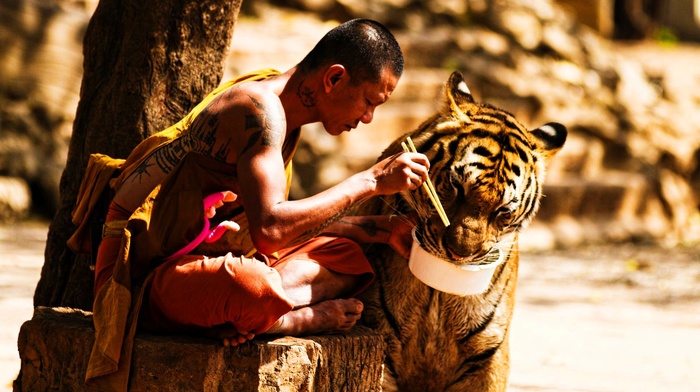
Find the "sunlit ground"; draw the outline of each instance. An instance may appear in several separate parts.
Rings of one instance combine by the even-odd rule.
[[[33,296],[40,274],[44,259],[43,255],[48,227],[46,222],[17,225],[0,225],[0,320],[0,375],[0,391],[12,390],[11,383],[16,377],[20,367],[17,345],[18,334],[22,323],[32,317],[33,309]]]
[[[537,253],[527,253],[522,256],[516,309],[512,327],[512,391],[700,391],[700,334],[700,257],[700,247],[669,249],[628,245],[614,245]]]
[[[515,314],[511,329],[511,391],[700,391],[700,312],[700,246],[672,250],[624,245],[541,252],[526,252],[522,256]],[[0,391],[9,391],[20,367],[16,340],[21,324],[32,316],[32,298],[41,270],[47,226],[33,224],[28,226],[0,226],[0,310],[3,320],[0,324]]]

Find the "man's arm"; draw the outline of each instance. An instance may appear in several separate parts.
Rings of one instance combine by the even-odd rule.
[[[244,135],[245,143],[241,143],[237,166],[241,197],[249,222],[251,237],[256,248],[263,253],[271,253],[292,242],[298,242],[316,235],[344,216],[358,203],[376,195],[390,194],[419,186],[427,176],[429,162],[423,154],[398,154],[375,165],[316,195],[300,200],[286,201],[286,179],[282,154],[282,145],[286,131],[281,105],[272,98],[251,96],[246,115]]]
[[[321,234],[325,235],[349,238],[358,243],[388,243],[392,229],[390,225],[392,216],[345,216],[321,232]]]
[[[325,235],[349,238],[359,243],[383,243],[392,246],[394,250],[406,257],[409,255],[412,244],[412,239],[411,232],[415,224],[412,217],[397,215],[381,215],[377,216],[345,216],[322,232],[321,234]]]

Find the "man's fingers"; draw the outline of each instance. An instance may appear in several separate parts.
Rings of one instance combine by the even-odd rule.
[[[419,165],[426,168],[426,172],[430,167],[430,162],[426,155],[425,155],[421,153],[405,152],[403,155],[407,160],[411,162]]]
[[[230,191],[224,191],[223,194],[223,201],[227,202],[231,202],[236,200],[238,195]]]
[[[413,175],[420,177],[420,181],[419,186],[423,182],[427,180],[429,176],[429,171],[430,163],[426,156],[422,154],[418,153],[403,153],[407,155],[408,161],[404,163],[406,164],[406,169]]]
[[[204,214],[205,218],[210,219],[214,217],[216,213],[216,207],[214,206],[210,206],[212,207],[206,208]]]

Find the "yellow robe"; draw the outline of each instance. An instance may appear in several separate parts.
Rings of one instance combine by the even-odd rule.
[[[155,188],[139,208],[135,210],[122,230],[122,245],[111,277],[96,296],[93,308],[95,340],[86,375],[86,383],[102,390],[127,390],[134,336],[143,295],[143,287],[148,283],[159,260],[175,251],[196,237],[204,218],[202,204],[203,197],[214,192],[232,189],[237,180],[234,167],[194,153],[188,153],[161,185]],[[137,146],[126,160],[112,158],[97,153],[90,157],[73,215],[73,223],[79,226],[67,245],[75,252],[89,252],[89,221],[99,197],[107,186],[117,189],[152,152],[187,133],[196,116],[220,93],[240,82],[262,80],[279,74],[277,70],[267,69],[242,76],[219,86],[178,123],[146,139]],[[238,254],[250,254],[255,252],[249,237],[245,215],[242,213],[232,219],[241,225],[242,231],[229,234],[228,246]],[[287,173],[287,190],[291,180],[291,159],[299,140],[299,128],[285,142],[283,152]],[[161,191],[164,196],[173,192],[179,194],[178,198],[159,198]],[[192,225],[174,225],[175,221],[196,223]]]

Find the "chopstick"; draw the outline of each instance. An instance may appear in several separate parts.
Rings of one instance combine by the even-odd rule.
[[[422,185],[424,190],[428,195],[430,199],[437,211],[445,227],[449,226],[450,224],[449,220],[439,199],[435,189],[429,177]],[[407,141],[410,146],[410,151],[405,142],[402,142],[401,145],[405,152],[412,152],[416,153],[417,151],[413,142],[411,138],[407,137]]]

